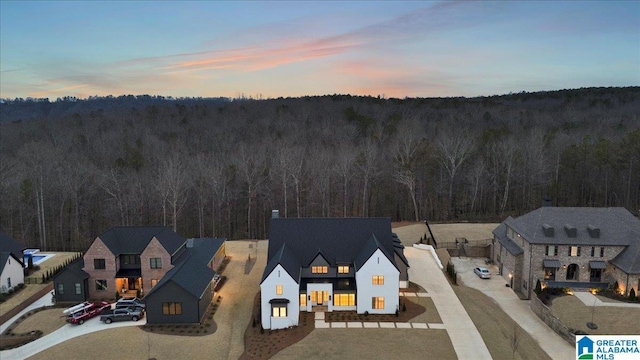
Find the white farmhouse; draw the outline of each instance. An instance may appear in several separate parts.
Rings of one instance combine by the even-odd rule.
[[[268,259],[261,282],[261,322],[264,329],[279,329],[298,325],[299,311],[337,311],[354,310],[359,313],[384,314],[395,313],[399,306],[399,288],[408,285],[408,263],[403,253],[404,248],[392,231],[389,218],[298,218],[292,219],[278,218],[275,211],[270,224]]]

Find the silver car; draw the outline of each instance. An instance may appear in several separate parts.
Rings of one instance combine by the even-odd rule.
[[[487,279],[491,278],[491,275],[488,269],[483,267],[477,267],[474,269],[475,275],[476,273],[479,277],[483,279]]]

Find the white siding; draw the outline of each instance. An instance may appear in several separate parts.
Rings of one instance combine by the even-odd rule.
[[[24,283],[24,271],[22,266],[16,259],[11,256],[9,256],[6,263],[1,275],[0,276],[0,288],[4,288],[7,292],[9,290],[8,283],[8,279],[11,278],[11,286],[12,288],[21,283]]]
[[[357,297],[357,313],[363,313],[367,311],[370,313],[395,313],[399,305],[399,271],[379,249],[367,260],[367,262],[356,271]],[[384,297],[384,309],[372,309],[372,297]],[[384,276],[384,285],[372,285],[372,279],[374,275],[380,275]]]
[[[298,325],[299,317],[299,286],[296,282],[281,265],[277,265],[260,286],[261,290],[261,321],[263,329],[280,329]],[[270,299],[285,299],[289,300],[287,307],[287,317],[272,317]],[[282,285],[283,290],[282,295],[275,294],[277,285]]]

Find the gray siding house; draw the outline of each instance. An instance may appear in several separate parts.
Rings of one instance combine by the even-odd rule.
[[[640,220],[624,208],[552,207],[543,207],[516,218],[509,217],[493,231],[492,258],[499,268],[499,272],[511,285],[513,289],[529,299],[538,279],[544,285],[552,287],[596,288],[607,287],[617,281],[622,295],[628,295],[632,288],[637,293],[640,282]]]
[[[225,239],[221,238],[188,239],[183,246],[182,252],[175,262],[175,267],[168,272],[145,296],[147,323],[152,324],[185,323],[200,323],[206,315],[207,308],[211,303],[214,294],[213,287],[213,280],[218,266],[225,255]]]
[[[83,258],[80,258],[70,264],[63,270],[54,276],[54,288],[57,302],[83,302],[88,300],[88,290],[87,292],[89,278],[89,274],[82,270],[84,266],[84,262]]]

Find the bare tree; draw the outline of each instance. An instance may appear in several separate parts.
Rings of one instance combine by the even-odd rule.
[[[187,172],[187,163],[185,157],[179,152],[173,154],[162,160],[157,170],[156,176],[159,181],[159,189],[163,198],[163,202],[167,202],[171,208],[171,221],[174,232],[177,232],[178,215],[182,209],[187,199],[189,180]],[[163,203],[163,210],[165,208]]]
[[[342,187],[342,216],[347,217],[348,188],[350,180],[354,174],[354,167],[356,160],[356,155],[355,148],[349,144],[342,144],[336,151],[336,160],[334,170],[341,179]]]
[[[448,191],[449,203],[449,215],[454,207],[454,201],[453,190],[455,178],[465,160],[472,154],[475,145],[474,138],[468,131],[457,131],[454,129],[449,129],[448,132],[441,133],[436,140],[438,147],[440,160],[449,177],[449,187]]]
[[[254,199],[261,184],[267,179],[268,173],[268,169],[266,161],[266,151],[264,146],[255,146],[250,148],[244,143],[239,146],[234,162],[240,175],[244,181],[247,191],[247,235],[249,239],[253,238],[251,210]]]
[[[380,153],[379,149],[373,141],[366,140],[365,142],[358,147],[359,152],[355,165],[359,169],[362,181],[362,209],[361,216],[365,217],[368,216],[368,197],[370,189],[370,184],[378,173],[379,169],[378,164]]]
[[[420,151],[424,141],[424,129],[417,121],[411,120],[410,122],[398,127],[395,140],[392,144],[392,149],[395,162],[395,170],[393,176],[395,181],[405,186],[409,192],[412,201],[414,212],[414,220],[419,222],[419,212],[416,197],[416,163],[421,154]]]

